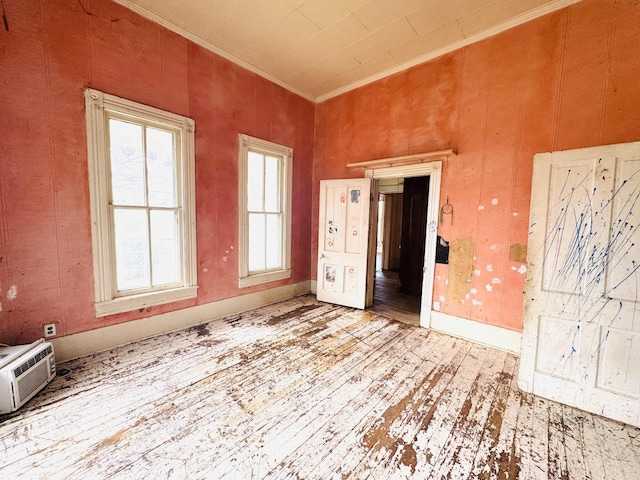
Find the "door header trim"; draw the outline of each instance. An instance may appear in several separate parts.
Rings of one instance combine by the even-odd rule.
[[[434,163],[436,161],[443,161],[456,156],[456,152],[452,149],[423,153],[372,160],[347,164],[347,168],[363,168],[368,171],[371,170],[379,170],[389,168],[416,166],[422,164]]]

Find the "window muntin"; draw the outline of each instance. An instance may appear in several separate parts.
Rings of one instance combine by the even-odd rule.
[[[280,192],[282,185],[282,175],[284,159],[282,156],[275,157],[261,152],[249,149],[248,157],[247,180],[248,185],[247,196],[249,230],[248,235],[249,248],[248,253],[248,275],[263,273],[276,269],[282,269],[282,219],[283,211]]]
[[[100,316],[193,297],[197,294],[195,251],[195,185],[193,139],[194,120],[86,88],[87,123],[92,213],[92,234],[96,283],[96,314]]]
[[[180,156],[176,148],[178,132],[149,125],[147,122],[119,118],[107,112],[109,144],[109,172],[111,179],[111,201],[109,207],[114,227],[115,280],[115,296],[129,295],[134,291],[144,292],[159,287],[179,286],[182,282],[182,272],[180,268],[182,261],[182,237],[180,233],[180,218],[181,206],[178,200],[179,185],[176,171],[180,169]]]
[[[290,237],[291,161],[292,153],[290,148],[244,135],[240,135],[240,239],[241,247],[240,270],[240,286],[246,286],[290,277]]]

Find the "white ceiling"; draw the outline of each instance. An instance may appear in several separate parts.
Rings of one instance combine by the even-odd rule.
[[[315,101],[323,100],[469,44],[580,0],[115,0],[121,4],[293,91]]]

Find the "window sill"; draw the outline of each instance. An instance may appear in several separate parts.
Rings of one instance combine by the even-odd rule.
[[[239,279],[239,287],[242,288],[275,281],[285,279],[291,278],[291,269],[288,270],[281,270],[262,274],[258,274],[245,277]]]
[[[142,309],[153,306],[194,298],[197,296],[197,286],[184,287],[168,290],[125,297],[119,297],[106,301],[95,304],[96,315],[99,317]]]

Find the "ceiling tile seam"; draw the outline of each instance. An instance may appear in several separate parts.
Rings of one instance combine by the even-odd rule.
[[[129,0],[112,0],[115,2],[156,23],[181,36],[234,63],[280,86],[285,89],[310,101],[315,103],[314,97],[278,79],[258,68],[216,46],[211,43],[179,26],[172,23],[168,20],[146,9],[141,7]]]
[[[348,50],[361,41],[371,37],[381,31],[385,29],[389,24],[372,31],[363,24],[361,20],[354,16],[367,32],[370,32],[366,36],[354,41],[349,44],[344,46],[341,50],[320,58],[315,62],[316,64],[320,62],[324,61],[334,56],[343,51],[349,54],[360,65],[368,63],[368,61],[362,62]],[[405,20],[409,25],[413,31],[416,35],[416,38],[422,38],[418,34],[415,29],[411,24],[406,16],[398,17],[398,21],[401,18]],[[383,48],[384,52],[391,55],[391,51]],[[306,41],[308,42],[312,40],[317,34]],[[341,18],[342,21],[346,16]]]
[[[258,68],[214,45],[209,42],[162,17],[138,5],[130,0],[112,0],[117,3],[185,38],[284,88],[295,94],[315,103],[320,103],[326,100],[386,77],[405,70],[476,42],[480,41],[531,20],[576,3],[583,0],[558,0],[535,8],[492,27],[466,37],[462,40],[432,51],[396,66],[326,93],[315,96],[306,93],[278,79]],[[354,15],[357,20],[368,31],[370,30]],[[354,13],[350,11],[347,15]],[[352,42],[350,46],[357,42]]]
[[[314,102],[319,103],[386,77],[403,71],[431,60],[451,52],[496,35],[504,31],[558,10],[582,1],[583,0],[557,0],[526,12],[494,26],[466,37],[462,40],[450,44],[414,58],[411,60],[399,65],[370,76],[358,81],[324,94],[315,97]]]
[[[323,30],[323,28],[306,15],[301,9],[300,11],[300,7],[301,6],[297,7],[295,11],[297,11],[303,16],[311,23],[318,28],[319,32]],[[343,18],[344,18],[343,16],[340,20]]]
[[[243,54],[250,50],[253,47],[260,51],[264,54],[268,55],[278,60],[285,58],[289,54],[297,48],[297,44],[292,43],[289,49],[278,51],[275,55],[271,53],[266,52],[254,43],[249,45],[243,50]],[[274,25],[280,25],[288,18],[292,16],[296,12],[306,19],[306,20],[318,30],[314,33],[308,38],[301,43],[305,43],[309,41],[317,35],[322,32],[322,29],[314,22],[302,12],[297,8],[290,13],[290,14],[286,16],[284,20],[278,24]],[[259,42],[266,36],[271,32],[268,30],[260,36],[256,41]]]
[[[303,49],[305,44],[311,43],[317,37],[321,35],[326,32],[326,30],[339,22],[343,20],[353,13],[350,12],[338,20],[326,28],[315,34],[304,42],[300,48]],[[313,65],[317,65],[317,64],[327,60],[337,55],[346,50],[347,47],[343,47],[327,55],[318,57],[313,63]],[[287,57],[290,53],[296,50],[295,48],[275,57],[275,58],[281,61]],[[367,37],[362,37],[362,38],[351,43],[347,46],[350,46]],[[371,36],[371,32],[365,27],[367,26],[362,25],[362,26]],[[355,61],[359,61],[348,52],[347,52]],[[306,98],[310,98],[314,101],[312,96],[305,95]],[[306,68],[305,71],[310,71],[312,68]],[[362,24],[357,18],[356,20],[361,24]],[[257,66],[252,68],[257,69]]]
[[[404,18],[407,22],[413,31],[416,35],[417,38],[420,38],[420,36],[417,31],[415,27],[412,23],[408,17],[409,13],[408,15],[405,15]]]
[[[455,22],[457,28],[463,37],[466,38],[466,36],[462,27],[460,24],[460,19],[456,19]]]
[[[368,33],[367,35],[344,46],[339,50],[326,56],[320,58],[314,63],[318,63],[328,59],[338,54],[342,51],[346,51],[346,49],[354,45],[358,42],[372,35],[375,32],[371,32],[351,11],[350,13],[346,15],[339,20],[338,21],[342,20],[350,15],[352,15]],[[307,41],[310,42],[315,37],[319,35],[319,33]],[[339,22],[334,22],[334,24]],[[349,55],[354,56],[349,53]],[[357,61],[357,59],[353,58]]]

